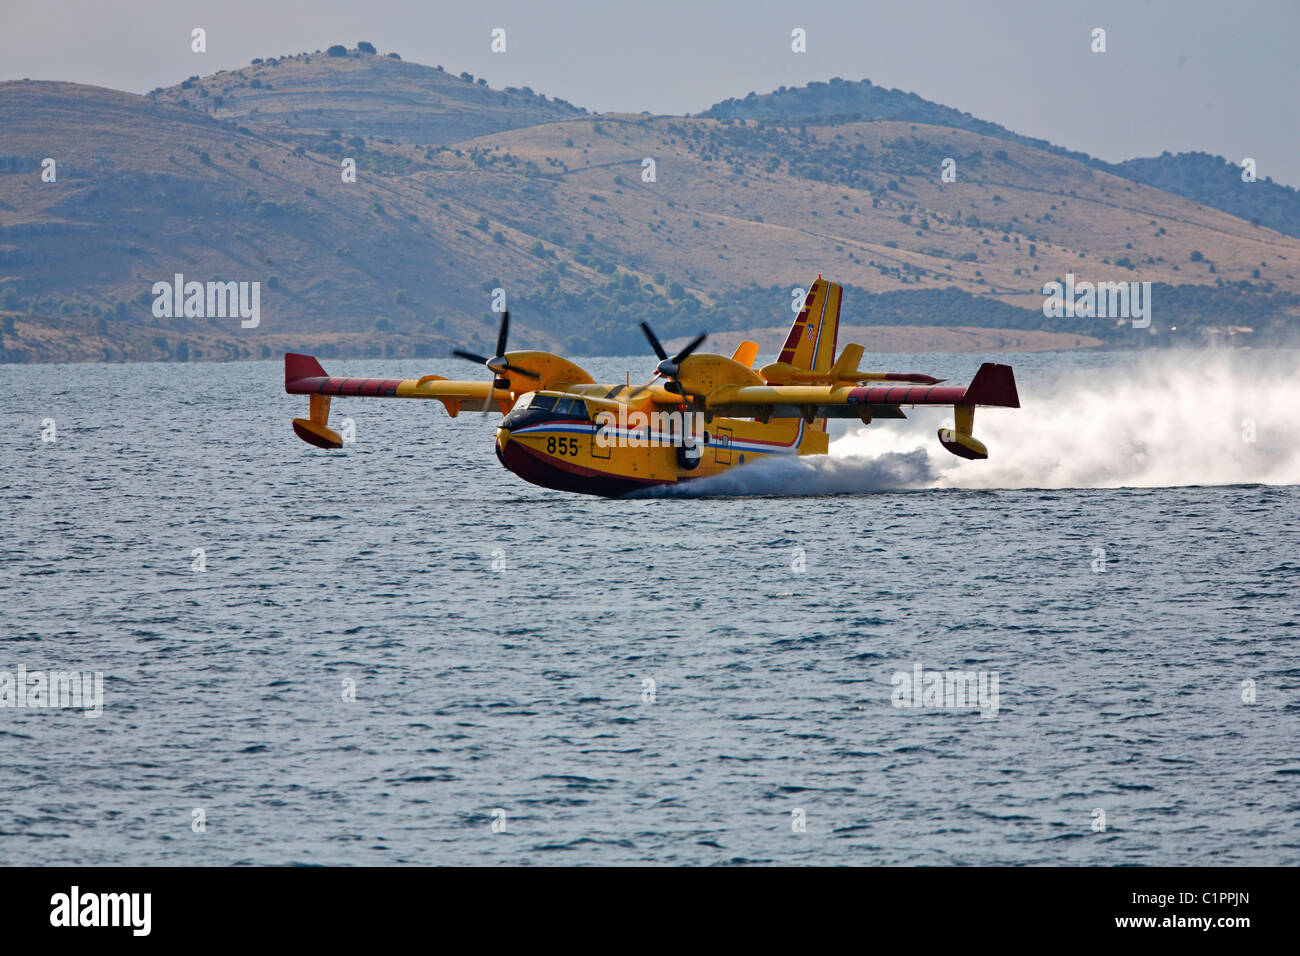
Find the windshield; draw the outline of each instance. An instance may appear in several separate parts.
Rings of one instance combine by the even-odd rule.
[[[587,416],[585,403],[578,399],[559,399],[556,403],[554,411],[559,415],[581,418],[585,419]]]

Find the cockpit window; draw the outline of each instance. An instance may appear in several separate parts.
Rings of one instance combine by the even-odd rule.
[[[524,405],[522,397],[516,408],[522,412],[526,409],[531,412],[547,412],[559,417],[587,420],[588,416],[585,402],[581,399],[575,399],[561,396],[532,393],[531,403]]]

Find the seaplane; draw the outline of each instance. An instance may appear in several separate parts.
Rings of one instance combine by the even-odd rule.
[[[938,429],[938,441],[950,453],[970,461],[988,458],[987,447],[972,435],[976,406],[1019,408],[1019,399],[1011,366],[984,362],[967,386],[954,386],[925,374],[860,371],[864,346],[850,343],[837,350],[843,287],[819,277],[808,290],[776,361],[754,370],[760,346],[743,341],[731,356],[699,352],[707,334],[700,333],[671,356],[647,323],[640,324],[658,362],[650,379],[640,384],[597,384],[579,365],[548,351],[508,350],[509,312],[502,313],[494,355],[485,356],[457,349],[452,354],[489,370],[489,381],[457,381],[433,374],[414,379],[330,377],[314,357],[296,353],[285,354],[285,389],[288,394],[309,396],[308,418],[294,418],[293,431],[306,443],[324,449],[342,448],[342,437],[327,425],[334,397],[432,399],[441,402],[452,419],[465,410],[500,411],[494,449],[501,464],[530,483],[562,491],[618,498],[646,488],[696,480],[774,456],[827,454],[829,419],[856,419],[865,424],[906,417],[904,407],[953,406],[953,426]]]

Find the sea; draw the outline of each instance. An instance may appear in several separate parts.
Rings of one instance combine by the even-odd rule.
[[[304,445],[289,428],[308,402],[284,393],[281,363],[0,366],[0,864],[575,865],[1300,865],[1300,381],[1296,351],[1186,350],[867,356],[863,366],[968,381],[985,358],[1014,366],[1023,407],[977,411],[974,431],[991,452],[983,463],[953,458],[937,444],[945,409],[911,409],[906,421],[835,423],[830,456],[754,463],[717,478],[633,499],[611,500],[540,489],[503,470],[492,451],[496,414],[449,417],[439,402],[335,399],[331,424],[355,429],[355,440],[332,452]],[[332,375],[476,377],[470,364],[441,360],[325,360]],[[584,359],[597,382],[647,379],[652,357]],[[85,675],[82,706],[36,692],[32,680],[48,673]]]

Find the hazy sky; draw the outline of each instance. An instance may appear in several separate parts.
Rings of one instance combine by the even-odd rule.
[[[840,76],[907,90],[1024,133],[1110,160],[1198,149],[1232,158],[1255,157],[1259,175],[1300,187],[1300,3],[1295,0],[1056,2],[1049,0],[846,2],[555,0],[517,2],[410,0],[212,0],[0,0],[0,79],[70,80],[140,92],[263,57],[371,40],[383,52],[484,77],[494,86],[525,86],[597,111],[698,112],[719,99]],[[797,26],[807,31],[808,53],[791,53],[789,32]],[[207,29],[208,53],[190,53],[190,30]],[[1107,53],[1090,52],[1090,33],[1097,26],[1107,30]],[[490,30],[507,30],[507,53],[490,53]]]

